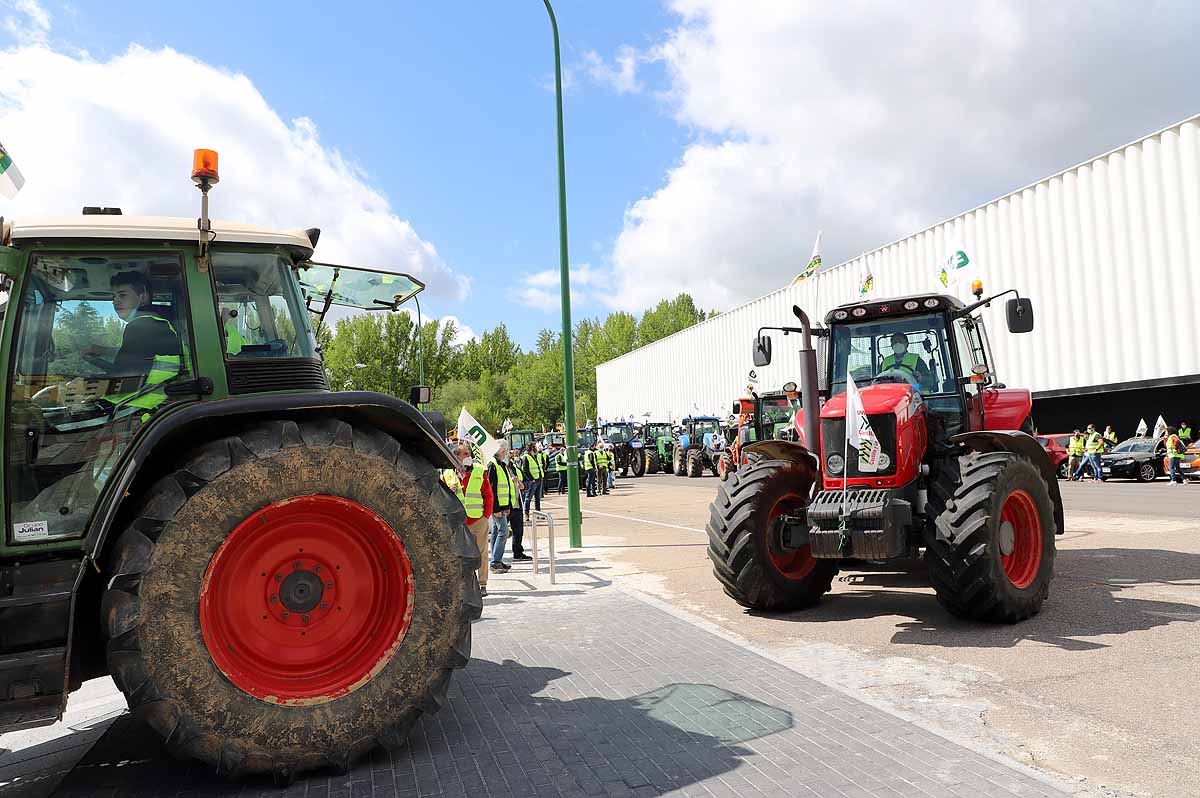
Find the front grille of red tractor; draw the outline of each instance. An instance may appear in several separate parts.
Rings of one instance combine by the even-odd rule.
[[[872,472],[859,471],[857,454],[852,448],[848,453],[848,460],[843,473],[831,473],[826,465],[823,469],[826,475],[835,479],[850,478],[874,478],[891,476],[897,473],[896,415],[889,413],[868,415],[869,422],[879,442],[882,451],[888,458],[888,467]],[[831,454],[845,454],[845,417],[825,418],[821,420],[821,431],[824,456],[828,459]]]

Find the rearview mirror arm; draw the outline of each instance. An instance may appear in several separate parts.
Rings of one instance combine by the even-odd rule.
[[[956,312],[956,317],[966,316],[982,306],[990,305],[991,302],[1010,293],[1014,294],[1017,298],[1021,298],[1019,292],[1015,289],[1008,289],[990,297],[978,301]]]

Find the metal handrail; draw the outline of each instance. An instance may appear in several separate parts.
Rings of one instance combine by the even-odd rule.
[[[529,515],[532,520],[531,540],[532,546],[533,570],[535,575],[540,575],[540,563],[538,551],[538,543],[537,530],[539,517],[544,519],[548,528],[549,560],[550,585],[556,584],[555,554],[554,521],[552,514],[538,510],[532,510]]]

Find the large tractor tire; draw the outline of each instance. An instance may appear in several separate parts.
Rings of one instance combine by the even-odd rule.
[[[703,468],[702,453],[698,450],[693,449],[687,452],[686,463],[686,473],[689,478],[696,478],[702,475]]]
[[[645,474],[656,474],[662,471],[662,462],[658,452],[654,450],[651,450],[646,453],[646,459]]]
[[[1011,624],[1036,615],[1048,595],[1054,566],[1056,524],[1053,503],[1040,470],[1026,458],[1007,452],[971,453],[943,467],[930,492],[929,507],[934,519],[933,529],[928,531],[925,558],[938,601],[953,614],[968,619]]]
[[[719,476],[719,459],[724,456],[723,453],[714,456],[712,455],[708,456],[709,466],[712,476]]]
[[[686,458],[685,453],[681,446],[676,445],[673,450],[672,461],[672,471],[677,476],[686,476]]]
[[[764,460],[741,468],[719,485],[716,497],[710,506],[708,557],[713,562],[714,574],[728,595],[743,606],[756,610],[777,612],[803,609],[814,606],[830,588],[838,567],[835,560],[813,558],[809,547],[786,551],[781,544],[781,517],[807,505],[815,475],[811,467],[798,462],[779,460]]]
[[[480,554],[464,525],[464,507],[441,482],[437,467],[381,431],[332,419],[311,422],[265,421],[195,449],[148,491],[134,518],[112,549],[102,609],[110,671],[133,711],[161,734],[173,754],[203,760],[231,777],[265,773],[286,784],[301,772],[327,767],[345,771],[356,758],[380,745],[398,747],[420,715],[436,711],[445,701],[451,673],[470,660],[471,621],[480,616],[482,601],[475,573]]]
[[[642,449],[631,449],[629,460],[630,464],[630,472],[633,477],[642,477],[646,471],[646,459]]]

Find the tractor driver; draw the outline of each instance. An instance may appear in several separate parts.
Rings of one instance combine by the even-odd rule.
[[[896,371],[902,373],[917,387],[925,386],[934,384],[934,377],[927,363],[918,355],[909,351],[909,342],[906,334],[902,332],[896,332],[891,337],[892,353],[883,359],[880,367],[879,375],[889,371]]]
[[[92,344],[80,350],[80,354],[104,371],[104,375],[115,382],[105,399],[112,402],[119,402],[140,390],[143,386],[164,383],[179,373],[182,353],[179,334],[167,316],[171,311],[151,305],[151,291],[149,279],[142,272],[128,271],[114,274],[110,280],[113,308],[125,324],[119,349]]]

